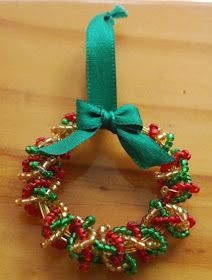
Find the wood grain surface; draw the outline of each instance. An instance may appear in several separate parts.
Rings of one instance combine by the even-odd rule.
[[[127,275],[109,273],[103,266],[96,266],[86,274],[78,270],[78,264],[68,258],[68,254],[51,248],[41,249],[39,245],[42,240],[40,222],[26,215],[22,208],[18,208],[14,203],[15,198],[20,197],[22,186],[15,175],[21,170],[21,162],[25,157],[24,147],[33,143],[37,136],[50,136],[50,128],[60,120],[64,113],[75,110],[75,99],[86,97],[85,62],[85,32],[88,22],[96,13],[111,9],[111,5],[102,4],[68,3],[16,3],[0,3],[0,110],[1,114],[0,143],[1,156],[0,171],[0,279],[42,280],[47,279],[77,280],[92,279],[127,279]],[[197,220],[197,225],[192,229],[190,237],[181,241],[169,238],[169,248],[167,254],[156,259],[146,266],[139,263],[139,273],[132,279],[157,280],[162,279],[187,280],[212,279],[212,192],[211,161],[212,81],[212,5],[201,4],[149,3],[142,4],[126,5],[129,12],[129,19],[118,21],[116,26],[117,42],[117,66],[118,104],[131,103],[138,106],[145,124],[156,122],[166,131],[176,133],[176,147],[189,149],[192,154],[191,171],[193,178],[201,187],[201,192],[185,205]],[[109,222],[112,226],[125,224],[129,220],[140,220],[147,210],[149,199],[156,197],[158,193],[153,177],[153,170],[142,171],[133,163],[120,146],[116,137],[109,132],[103,131],[74,151],[70,163],[66,165],[66,177],[59,196],[70,208],[74,214],[82,215],[95,214],[98,225]]]

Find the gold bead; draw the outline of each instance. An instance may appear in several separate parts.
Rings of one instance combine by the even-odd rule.
[[[149,132],[149,128],[145,127],[143,127],[142,131],[146,134],[150,133]]]
[[[31,196],[32,197],[25,199],[23,199],[19,198],[21,199],[17,199],[16,198],[15,203],[20,206],[23,205],[24,205],[34,202],[39,201],[40,198]]]
[[[160,191],[163,196],[167,194],[169,190],[170,189],[166,186],[163,186]]]
[[[165,139],[167,135],[167,133],[163,132],[164,133],[160,133],[157,137],[156,135],[156,141],[159,140],[157,141],[161,141]]]

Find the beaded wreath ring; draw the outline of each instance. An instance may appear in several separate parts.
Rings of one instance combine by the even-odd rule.
[[[21,199],[16,200],[16,204],[23,205],[28,214],[41,218],[43,224],[42,233],[44,240],[41,244],[43,248],[50,246],[60,249],[66,249],[70,257],[79,261],[81,270],[86,271],[92,263],[104,263],[112,271],[122,271],[133,276],[137,271],[136,255],[140,257],[142,261],[147,262],[155,256],[166,253],[167,243],[165,236],[169,233],[175,238],[184,238],[188,236],[195,221],[181,205],[195,193],[199,192],[199,187],[193,183],[189,172],[188,161],[191,157],[188,151],[173,148],[174,134],[163,132],[156,124],[152,124],[147,127],[143,127],[140,116],[136,108],[131,105],[125,105],[117,109],[116,105],[115,66],[113,30],[114,18],[126,17],[126,11],[118,5],[112,12],[98,15],[91,21],[87,31],[87,68],[88,102],[77,101],[77,116],[73,113],[66,114],[60,123],[52,128],[52,136],[47,138],[43,137],[38,138],[34,145],[25,147],[29,157],[22,162],[23,171],[18,177],[27,184],[23,189]],[[109,224],[103,225],[95,230],[95,217],[91,215],[84,218],[73,214],[58,198],[56,193],[64,176],[63,161],[70,159],[70,151],[96,133],[101,128],[108,129],[118,136],[124,149],[141,168],[147,168],[155,165],[159,166],[159,171],[155,172],[155,177],[161,193],[161,198],[151,200],[149,204],[149,210],[140,222],[129,222],[124,226],[111,228]],[[108,72],[104,72],[106,68],[111,70]],[[95,49],[97,44],[100,49]]]

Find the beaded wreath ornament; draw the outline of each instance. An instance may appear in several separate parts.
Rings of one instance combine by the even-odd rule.
[[[112,11],[95,16],[88,26],[86,40],[86,64],[88,101],[77,100],[77,114],[72,113],[66,114],[60,123],[52,128],[52,136],[47,138],[43,137],[38,138],[34,145],[25,147],[29,157],[22,162],[23,171],[18,177],[27,184],[23,189],[21,199],[16,200],[17,205],[23,205],[28,214],[41,218],[43,224],[42,233],[44,240],[41,244],[43,248],[50,246],[68,251],[70,258],[78,260],[82,270],[86,271],[92,263],[103,263],[112,271],[125,272],[130,275],[137,273],[137,257],[146,262],[158,255],[166,253],[167,247],[167,242],[164,235],[169,233],[175,238],[184,238],[188,236],[195,221],[180,204],[199,191],[199,187],[193,183],[189,172],[188,161],[191,157],[188,151],[173,148],[174,134],[164,132],[155,124],[151,124],[147,127],[143,127],[141,118],[138,109],[132,105],[124,105],[117,109],[116,98],[116,71],[115,66],[114,19],[128,16],[126,12],[121,6],[116,6]],[[107,129],[118,136],[121,144],[125,150],[138,166],[145,169],[154,166],[159,166],[159,171],[155,172],[155,178],[160,188],[161,198],[151,200],[149,204],[149,210],[140,222],[129,222],[124,226],[112,228],[108,223],[95,229],[95,217],[91,215],[84,218],[73,214],[58,198],[56,193],[64,176],[63,161],[70,159],[70,151],[91,137],[102,128]]]

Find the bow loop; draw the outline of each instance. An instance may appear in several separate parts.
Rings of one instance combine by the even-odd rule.
[[[142,119],[141,119],[139,111],[136,106],[131,105],[127,104],[118,108],[115,114],[116,118],[115,121],[117,126],[120,127],[124,130],[130,131],[136,133],[138,133],[142,131],[143,126]]]
[[[77,115],[77,128],[80,130],[93,130],[97,129],[101,127],[101,116],[100,111],[101,111],[100,107],[90,103],[86,102],[82,100],[78,100],[76,101]]]

